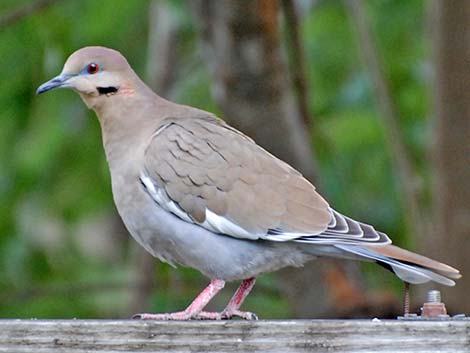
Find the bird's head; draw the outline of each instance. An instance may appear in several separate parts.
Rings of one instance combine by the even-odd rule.
[[[72,54],[67,60],[61,73],[57,76],[41,85],[35,93],[40,94],[58,88],[70,88],[78,92],[87,105],[92,108],[101,101],[111,96],[125,91],[127,94],[131,93],[135,82],[138,79],[125,58],[119,52],[109,48],[93,46],[80,49]]]

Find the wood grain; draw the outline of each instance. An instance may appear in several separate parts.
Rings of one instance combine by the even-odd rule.
[[[470,352],[470,321],[438,321],[428,322],[353,320],[310,320],[270,321],[162,322],[121,320],[117,321],[95,320],[0,320],[0,352],[17,353],[49,353],[62,352],[72,353],[99,352],[103,353],[142,352],[329,352],[454,352]]]

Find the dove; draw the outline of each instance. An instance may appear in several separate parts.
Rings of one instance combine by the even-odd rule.
[[[394,273],[405,283],[418,284],[431,281],[452,287],[460,276],[459,271],[447,265],[392,245],[389,237],[372,226],[352,219],[334,209],[299,172],[258,145],[252,139],[209,112],[171,102],[157,95],[137,76],[123,55],[110,48],[93,46],[80,49],[67,58],[61,74],[37,88],[37,94],[60,88],[68,88],[77,92],[88,108],[94,110],[101,126],[103,144],[110,172],[113,198],[119,214],[132,237],[153,256],[169,264],[194,268],[210,279],[210,283],[185,310],[171,313],[141,313],[134,317],[142,319],[167,320],[257,318],[253,312],[239,310],[242,303],[253,287],[258,276],[289,266],[300,266],[319,257],[329,257],[376,262]],[[242,282],[224,310],[220,312],[208,312],[203,309],[228,281]]]

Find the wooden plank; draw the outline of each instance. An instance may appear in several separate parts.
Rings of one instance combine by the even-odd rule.
[[[466,320],[421,322],[405,321],[351,320],[305,320],[269,321],[161,322],[122,320],[118,321],[96,320],[0,320],[0,352],[17,353],[50,353],[63,352],[71,353],[176,352],[329,352],[453,352],[470,352],[470,321]]]

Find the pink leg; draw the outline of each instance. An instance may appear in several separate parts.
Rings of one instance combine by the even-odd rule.
[[[141,313],[143,314],[137,314],[133,316],[134,319],[151,320],[181,320],[179,321],[194,319],[201,319],[197,316],[202,312],[202,310],[219,291],[224,287],[225,283],[223,280],[215,279],[210,281],[210,283],[194,300],[184,311],[171,313],[153,314]]]
[[[231,299],[228,304],[224,311],[227,312],[232,312],[239,309],[242,304],[248,295],[251,291],[255,283],[256,279],[257,278],[251,278],[249,279],[243,280],[242,284],[240,286],[236,291]]]
[[[230,319],[235,316],[249,320],[257,320],[256,314],[249,312],[240,311],[239,309],[245,299],[248,295],[255,284],[256,278],[250,278],[243,281],[239,288],[236,291],[226,307],[221,313],[213,312],[205,312],[201,311],[197,316],[197,318],[202,319],[215,320]]]

